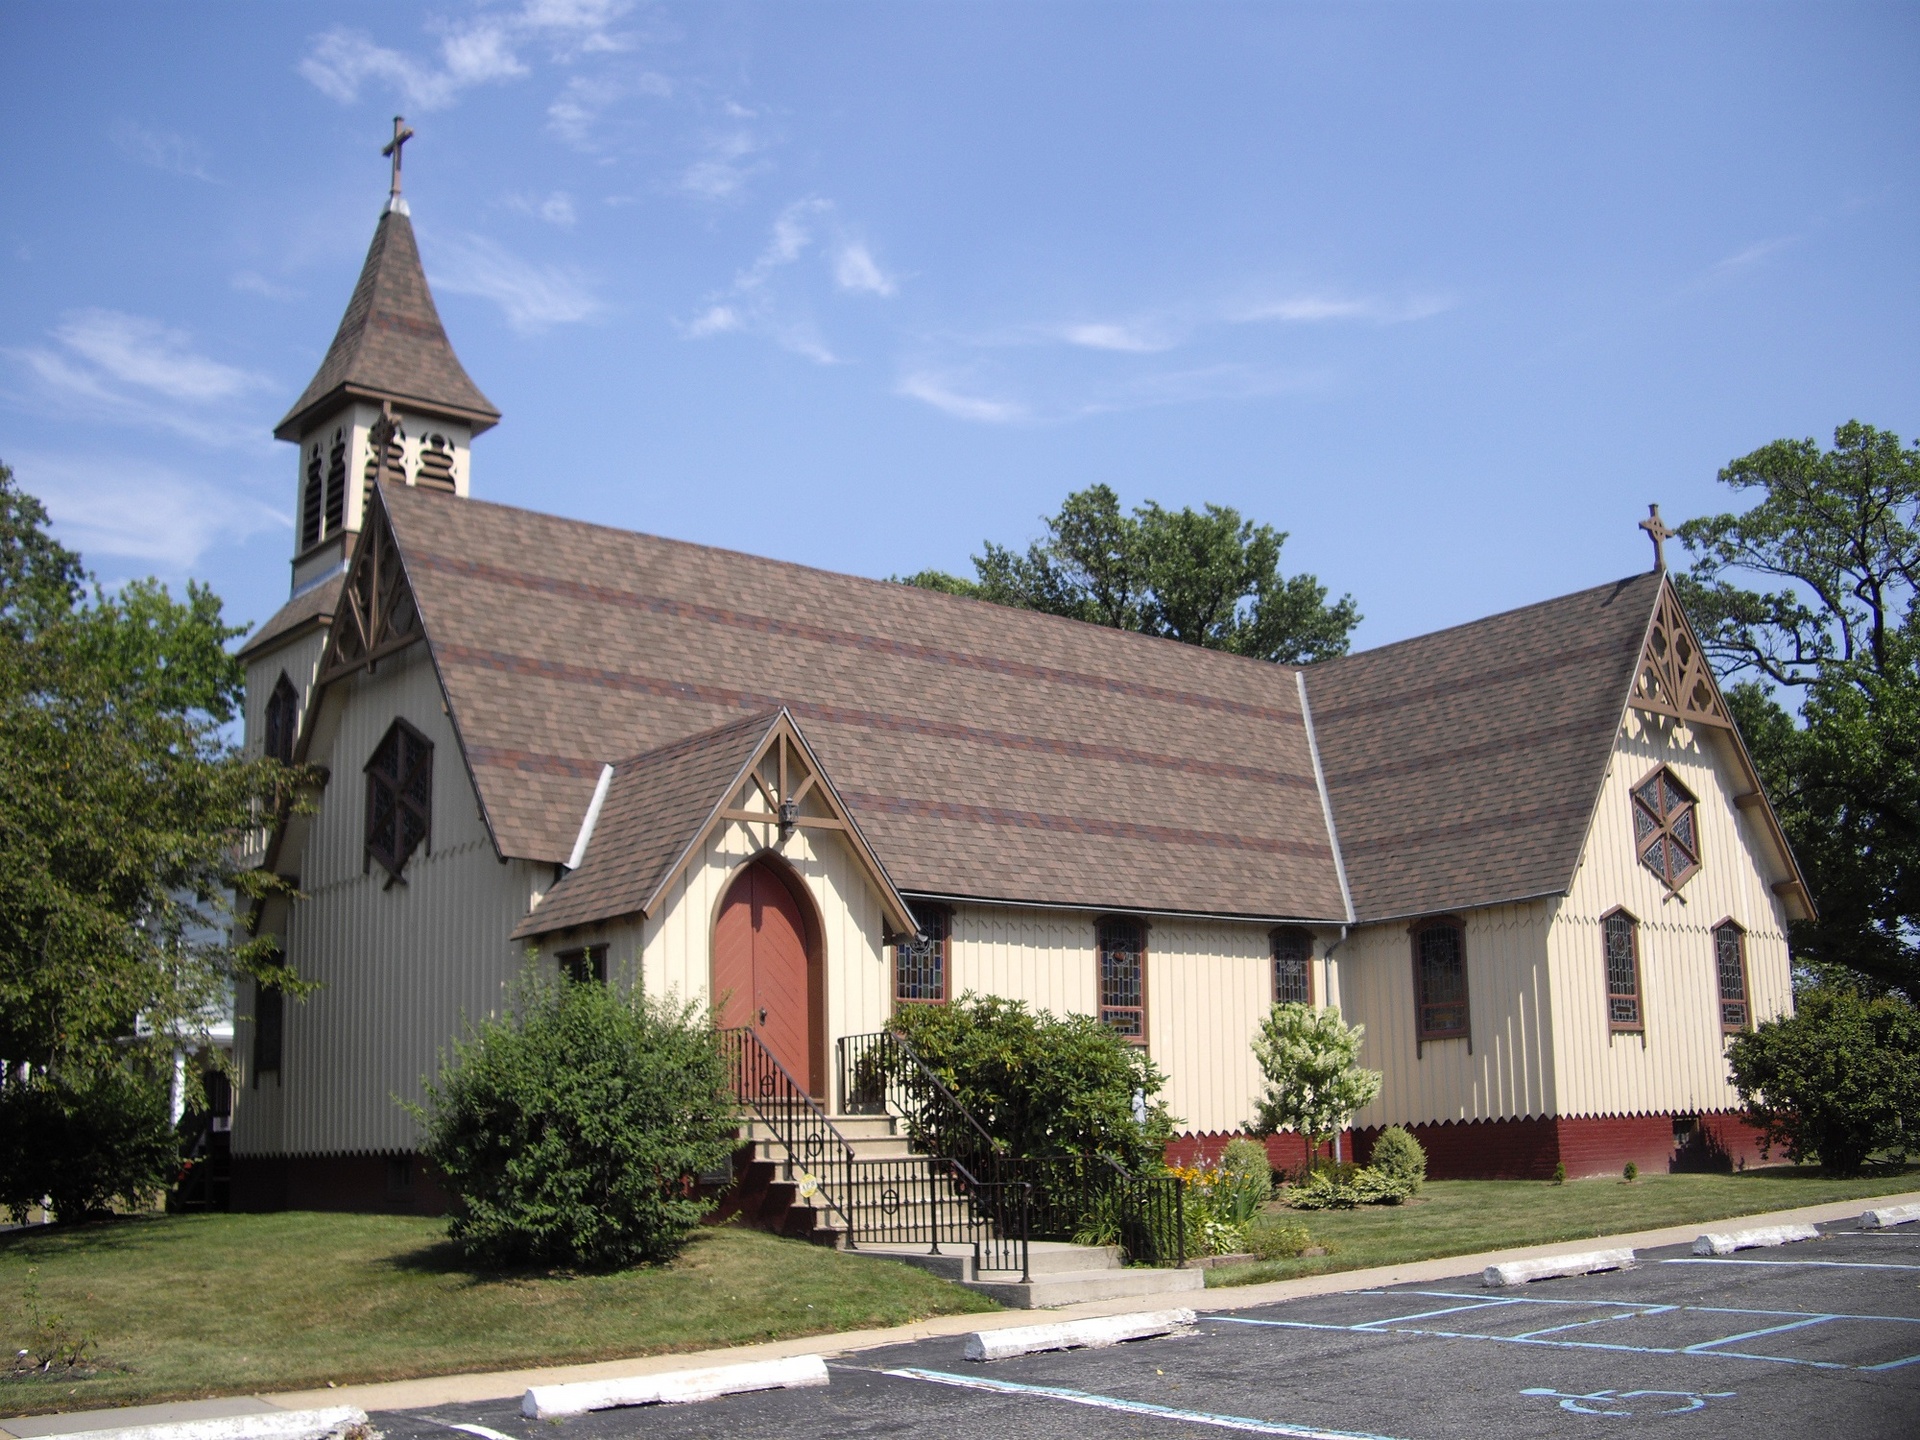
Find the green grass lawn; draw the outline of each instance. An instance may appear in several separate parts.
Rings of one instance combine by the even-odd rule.
[[[733,1226],[702,1229],[676,1263],[607,1275],[532,1274],[487,1279],[463,1267],[444,1241],[444,1222],[425,1218],[290,1212],[281,1214],[142,1217],[64,1231],[39,1229],[0,1234],[0,1336],[8,1356],[34,1342],[27,1294],[31,1272],[42,1314],[58,1313],[72,1332],[91,1337],[99,1372],[90,1378],[0,1379],[0,1416],[448,1373],[612,1358],[903,1323],[934,1314],[995,1309],[990,1301],[906,1265],[859,1258]]]
[[[1306,1226],[1315,1243],[1329,1247],[1327,1256],[1219,1267],[1207,1273],[1209,1286],[1234,1285],[1723,1219],[1734,1216],[1920,1189],[1920,1165],[1897,1172],[1853,1180],[1830,1180],[1811,1169],[1773,1167],[1732,1174],[1649,1175],[1630,1183],[1615,1179],[1582,1180],[1559,1185],[1541,1182],[1461,1181],[1428,1182],[1416,1199],[1399,1207],[1365,1207],[1351,1211],[1303,1212],[1272,1206],[1276,1218]]]

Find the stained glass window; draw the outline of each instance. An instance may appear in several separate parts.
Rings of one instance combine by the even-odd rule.
[[[1695,798],[1663,767],[1639,783],[1632,792],[1632,804],[1639,859],[1671,889],[1677,889],[1701,867]]]
[[[1632,916],[1621,910],[1604,918],[1603,927],[1608,999],[1608,1020],[1611,1028],[1637,1030],[1642,1025],[1638,979],[1637,923]]]
[[[915,1003],[943,1002],[946,998],[946,968],[949,932],[949,912],[944,906],[914,905],[912,911],[919,928],[918,936],[903,938],[896,943],[896,1001]]]
[[[557,952],[555,958],[563,978],[576,983],[606,983],[608,947],[605,943],[564,949]]]
[[[1463,928],[1455,921],[1439,921],[1421,927],[1414,933],[1419,1039],[1465,1036],[1470,1028]]]
[[[267,756],[283,764],[290,764],[293,757],[297,725],[297,693],[284,671],[279,677],[267,702],[264,719],[263,749]]]
[[[1744,935],[1740,927],[1731,920],[1715,928],[1716,969],[1722,1031],[1734,1032],[1747,1028],[1749,1016],[1744,957]]]
[[[430,840],[433,744],[404,721],[396,720],[367,764],[366,830],[365,853],[397,878],[414,850]]]
[[[1099,922],[1097,929],[1097,946],[1099,954],[1100,1019],[1134,1042],[1145,1044],[1144,1007],[1144,926],[1137,920],[1110,917]]]
[[[1311,971],[1311,936],[1304,929],[1280,928],[1271,933],[1274,1003],[1312,1004]]]

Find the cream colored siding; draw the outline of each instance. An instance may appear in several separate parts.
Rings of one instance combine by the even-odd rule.
[[[1251,1043],[1272,1002],[1269,924],[1170,919],[1150,920],[1147,936],[1146,1003],[1150,1054],[1169,1078],[1165,1099],[1184,1131],[1210,1133],[1239,1130],[1251,1118],[1261,1082]],[[1055,1014],[1097,1014],[1098,988],[1095,934],[1098,913],[959,904],[955,908],[951,933],[949,991],[955,998],[968,991],[1021,1000]],[[1315,997],[1322,997],[1326,968],[1315,959]]]
[[[1553,1113],[1554,1097],[1547,941],[1553,908],[1552,901],[1463,911],[1472,1040],[1450,1039],[1417,1044],[1411,941],[1404,921],[1355,929],[1337,954],[1346,1020],[1366,1025],[1361,1063],[1383,1073],[1380,1098],[1356,1116],[1355,1126],[1509,1118]]]
[[[286,1001],[282,1071],[253,1087],[250,1024],[241,1024],[237,1054],[243,1068],[234,1132],[236,1152],[310,1154],[398,1151],[414,1148],[418,1131],[394,1097],[417,1101],[438,1052],[461,1031],[463,1021],[495,1013],[523,962],[523,949],[506,938],[535,891],[551,881],[551,867],[495,858],[425,649],[417,647],[339,685],[340,717],[326,754],[309,757],[332,771],[300,863],[301,900],[292,907],[284,939],[290,964],[322,987],[304,1001]],[[432,838],[405,866],[405,884],[388,885],[384,870],[363,864],[364,765],[395,718],[405,718],[434,743]]]
[[[1732,1109],[1740,1103],[1727,1077],[1719,1018],[1713,927],[1730,917],[1746,929],[1748,990],[1755,1021],[1784,1013],[1792,1004],[1784,911],[1759,856],[1765,853],[1751,817],[1735,807],[1732,797],[1745,789],[1726,739],[1708,730],[1652,721],[1633,711],[1622,728],[1579,870],[1550,938],[1562,1113],[1571,1115],[1688,1112]],[[1662,763],[1697,797],[1701,868],[1674,895],[1637,859],[1629,791]],[[1618,906],[1638,918],[1643,1036],[1609,1033],[1600,920]]]
[[[243,705],[244,732],[243,751],[250,758],[259,758],[264,752],[266,706],[281,674],[286,674],[298,697],[296,713],[304,723],[306,703],[325,647],[326,631],[314,629],[285,644],[253,657],[246,664],[246,687]],[[249,834],[240,858],[243,865],[251,867],[263,862],[270,835],[265,825]]]

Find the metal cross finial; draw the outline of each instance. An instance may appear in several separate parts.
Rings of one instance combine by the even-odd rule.
[[[1679,533],[1665,525],[1660,516],[1658,504],[1649,504],[1649,518],[1640,522],[1638,527],[1648,532],[1654,544],[1655,557],[1654,574],[1665,570],[1664,551],[1664,540]]]
[[[399,198],[402,187],[402,150],[405,143],[416,135],[413,130],[405,126],[402,116],[394,116],[394,137],[382,150],[381,155],[392,158],[390,198]]]

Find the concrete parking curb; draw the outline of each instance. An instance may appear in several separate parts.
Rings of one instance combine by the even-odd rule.
[[[441,1376],[267,1395],[264,1399],[284,1408],[311,1408],[328,1404],[352,1404],[369,1412],[520,1398],[529,1387],[816,1354],[827,1357],[1033,1323],[1032,1311],[941,1316],[896,1327],[800,1337],[755,1345],[563,1366]],[[1196,1295],[1194,1308],[1204,1313],[1255,1308],[1285,1300],[1410,1283],[1477,1277],[1489,1265],[1616,1247],[1643,1249],[1690,1244],[1702,1229],[1698,1221],[1660,1229],[1358,1270],[1332,1272],[1267,1283],[1211,1289]],[[1920,1190],[1738,1217],[1720,1223],[1743,1225],[1821,1223],[1857,1218],[1868,1208],[1887,1210],[1920,1203]],[[1137,1311],[1137,1297],[1079,1303],[1049,1313],[1060,1321]],[[104,1415],[73,1415],[70,1431],[103,1429]],[[47,1429],[41,1416],[33,1433],[37,1437],[63,1433]],[[0,1438],[13,1435],[0,1421]]]

